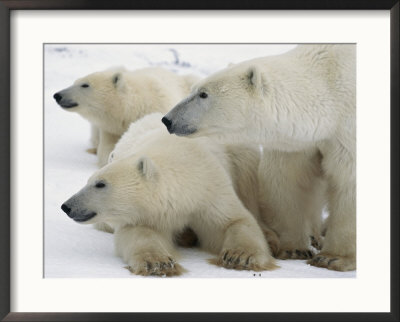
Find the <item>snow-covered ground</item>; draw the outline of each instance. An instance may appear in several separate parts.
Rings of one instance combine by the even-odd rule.
[[[182,74],[189,73],[206,76],[233,63],[257,57],[282,53],[294,47],[290,45],[115,45],[71,45],[56,44],[44,46],[45,62],[45,86],[44,90],[45,142],[45,277],[84,278],[143,278],[130,273],[124,267],[124,262],[113,253],[113,235],[96,230],[90,225],[81,225],[74,222],[63,213],[60,208],[61,204],[81,188],[92,173],[97,169],[95,156],[84,151],[89,147],[89,123],[76,114],[64,111],[57,105],[52,97],[55,92],[68,86],[76,79],[92,72],[115,66],[124,66],[129,69],[133,69],[151,66],[162,66]],[[258,277],[271,278],[302,277],[327,278],[356,277],[356,272],[336,272],[310,266],[301,260],[278,261],[280,269],[260,273],[229,270],[211,265],[206,261],[211,255],[196,249],[182,249],[180,263],[189,271],[178,278],[197,277]]]

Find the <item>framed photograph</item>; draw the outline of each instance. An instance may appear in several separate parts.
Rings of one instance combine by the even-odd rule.
[[[0,69],[0,93],[2,129],[1,232],[0,317],[5,321],[171,321],[183,320],[250,321],[272,320],[283,321],[337,320],[398,321],[399,226],[398,211],[399,1],[327,1],[295,1],[187,3],[178,1],[137,3],[129,1],[0,1]],[[268,116],[258,109],[261,101],[269,106]],[[337,146],[329,137],[335,131]]]

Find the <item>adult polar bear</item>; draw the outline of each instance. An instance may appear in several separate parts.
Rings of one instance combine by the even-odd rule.
[[[94,147],[93,152],[97,152],[99,167],[106,164],[110,153],[121,136],[127,129],[131,123],[147,114],[154,112],[166,112],[188,94],[192,85],[198,78],[192,75],[178,75],[164,68],[153,67],[129,71],[122,68],[115,68],[90,74],[75,81],[73,85],[54,94],[54,98],[61,107],[68,111],[77,112],[92,124],[92,143]]]
[[[268,148],[289,152],[317,148],[322,156],[322,169],[328,185],[327,197],[329,214],[326,237],[320,254],[309,261],[313,265],[330,269],[344,271],[356,269],[356,106],[355,102],[356,92],[356,58],[354,45],[302,45],[289,52],[282,55],[255,59],[232,66],[215,74],[196,84],[190,96],[177,105],[162,120],[172,134],[187,136],[212,136],[222,141],[249,142],[258,141]]]

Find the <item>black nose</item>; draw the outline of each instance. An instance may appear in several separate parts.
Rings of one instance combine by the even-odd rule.
[[[56,101],[58,104],[62,98],[62,97],[59,93],[55,93],[53,96],[53,97]]]
[[[66,204],[62,204],[61,209],[68,215],[69,215],[71,211],[71,207],[70,209]]]
[[[170,130],[172,125],[172,121],[171,121],[165,117],[164,118],[163,116],[162,121],[165,125],[167,128],[169,132]]]

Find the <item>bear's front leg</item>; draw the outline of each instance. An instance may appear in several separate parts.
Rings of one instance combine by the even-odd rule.
[[[210,263],[230,269],[259,271],[266,270],[272,270],[279,267],[275,265],[275,261],[270,252],[267,241],[265,239],[261,230],[253,218],[249,219],[239,219],[231,222],[226,229],[222,249],[218,258],[210,260]]]
[[[328,209],[329,215],[326,225],[326,234],[321,252],[315,257],[308,262],[314,266],[327,268],[331,270],[344,271],[356,270],[356,179],[355,156],[341,144],[331,144],[326,151],[322,150],[324,155],[323,164],[328,182]]]
[[[313,257],[314,251],[311,247],[310,235],[315,235],[314,240],[315,246],[320,234],[320,229],[322,222],[322,212],[326,201],[325,194],[326,184],[322,177],[321,154],[316,148],[298,152],[286,152],[269,150],[266,148],[260,161],[258,172],[259,176],[259,200],[261,220],[279,236],[279,249],[272,248],[274,256],[279,259],[309,259]]]
[[[102,167],[108,163],[108,159],[110,154],[114,148],[120,137],[104,131],[100,131],[99,143],[97,151],[98,161],[99,168],[100,167]]]
[[[319,267],[327,268],[331,270],[342,271],[356,270],[356,211],[355,186],[349,185],[347,188],[343,187],[337,187],[330,189],[329,199],[329,210],[330,214],[328,218],[326,235],[321,252],[315,257],[309,261],[309,264]]]
[[[185,270],[179,265],[175,259],[175,254],[173,244],[171,239],[148,227],[126,226],[115,232],[115,245],[116,253],[129,265],[126,267],[132,274],[147,276],[168,276],[181,275]]]

